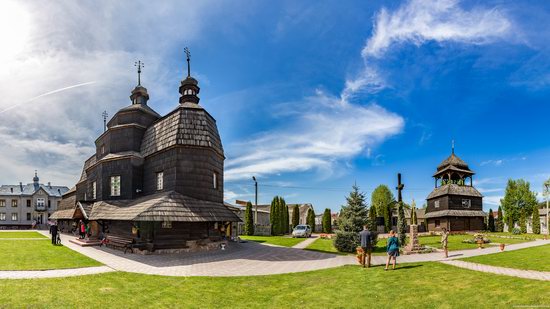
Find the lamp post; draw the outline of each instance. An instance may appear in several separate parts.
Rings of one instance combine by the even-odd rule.
[[[543,193],[546,199],[546,218],[545,216],[546,222],[546,232],[545,239],[548,239],[549,234],[550,230],[549,223],[549,205],[550,185],[550,179],[548,179],[545,183],[544,181],[543,189]]]
[[[255,176],[252,177],[252,178],[255,183],[255,209],[254,224],[257,225],[258,220],[257,216],[258,196],[258,183]]]

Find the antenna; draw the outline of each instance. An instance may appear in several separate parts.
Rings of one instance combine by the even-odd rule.
[[[104,133],[107,129],[106,122],[108,115],[108,114],[105,110],[102,114],[104,123]]]
[[[190,77],[190,57],[191,55],[189,50],[187,46],[186,48],[185,46],[184,51],[186,55],[188,68],[188,73],[187,77]]]
[[[138,72],[138,86],[140,86],[141,85],[140,80],[141,69],[144,67],[144,63],[142,63],[139,59],[136,63],[135,61],[135,65],[138,69],[137,74]]]

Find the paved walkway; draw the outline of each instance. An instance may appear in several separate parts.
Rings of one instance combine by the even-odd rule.
[[[457,260],[450,260],[448,261],[442,261],[442,263],[468,269],[477,271],[497,274],[537,280],[550,281],[550,272],[546,272],[527,270],[522,270],[510,268],[492,266],[488,265],[468,262]]]
[[[344,256],[298,249],[263,245],[255,242],[239,243],[230,243],[225,251],[156,255],[125,254],[121,251],[102,247],[81,247],[68,241],[75,237],[61,234],[62,244],[69,248],[81,253],[106,265],[102,267],[84,268],[69,270],[31,271],[0,271],[0,278],[31,278],[76,276],[115,270],[138,273],[168,276],[245,276],[278,274],[309,271],[357,264],[355,256]],[[484,249],[464,250],[450,252],[451,256],[445,259],[441,253],[435,253],[399,256],[398,264],[404,263],[436,261],[450,261],[461,258],[495,253],[500,250],[497,246]],[[519,244],[507,245],[506,251],[550,244],[550,241],[538,240]],[[372,263],[376,265],[385,264],[386,256],[373,256]],[[43,235],[49,234],[44,230]]]
[[[307,238],[303,241],[293,246],[292,248],[299,249],[304,249],[311,244],[320,237],[318,236],[320,235],[311,235],[311,237],[309,238]]]

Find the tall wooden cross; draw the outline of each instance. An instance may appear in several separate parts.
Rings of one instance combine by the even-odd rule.
[[[138,69],[138,87],[140,84],[140,79],[141,69],[145,66],[143,65],[145,64],[140,61],[136,62],[135,61],[135,65]]]
[[[186,61],[187,59],[188,69],[188,75],[186,76],[190,77],[190,57],[191,55],[189,50],[188,47],[185,47],[184,50],[187,58]]]
[[[396,188],[398,192],[398,202],[402,202],[402,191],[404,187],[404,184],[401,183],[401,175],[402,174],[398,173],[398,186]]]

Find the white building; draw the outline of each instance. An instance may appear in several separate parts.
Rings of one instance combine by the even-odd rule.
[[[23,229],[30,228],[35,221],[40,228],[46,228],[46,224],[49,217],[57,208],[63,194],[70,189],[64,186],[52,186],[51,183],[45,184],[40,184],[36,171],[33,182],[25,185],[21,182],[17,185],[4,185],[0,186],[0,229]]]

